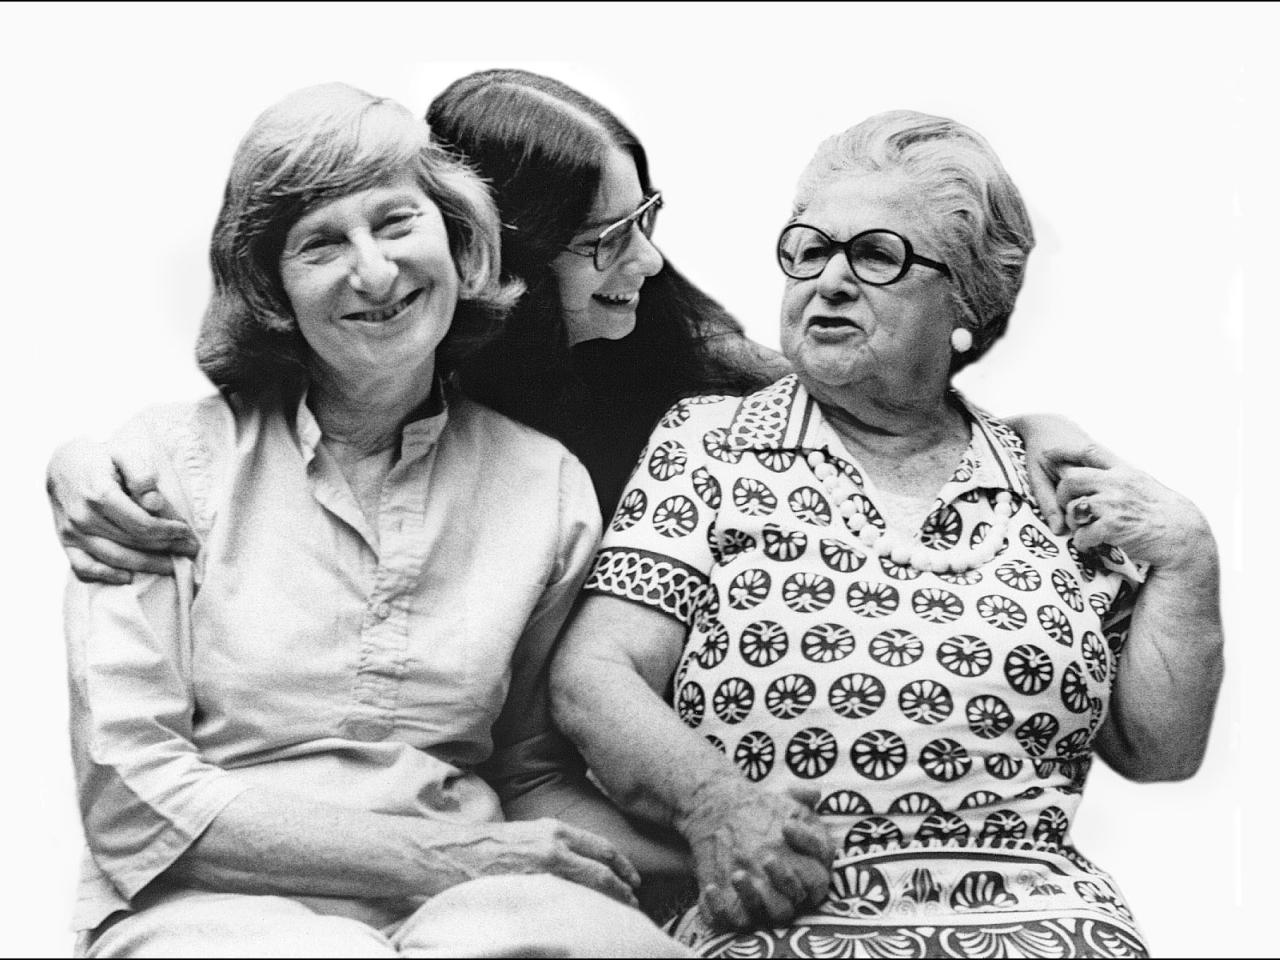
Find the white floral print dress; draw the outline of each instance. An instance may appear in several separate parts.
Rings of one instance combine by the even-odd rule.
[[[965,573],[926,573],[867,554],[815,477],[806,457],[816,449],[857,484],[864,513],[879,526],[875,492],[799,381],[792,375],[746,398],[698,397],[673,406],[657,427],[610,524],[586,588],[660,609],[689,627],[675,679],[673,700],[680,717],[733,759],[745,777],[773,790],[801,783],[821,790],[820,812],[841,848],[827,902],[788,928],[733,935],[711,932],[692,908],[670,925],[673,933],[705,956],[1145,956],[1145,944],[1111,878],[1074,850],[1069,831],[1091,763],[1091,744],[1104,718],[1141,571],[1115,550],[1081,556],[1067,539],[1051,533],[1031,501],[1021,442],[1007,427],[953,395],[971,422],[971,443],[920,530],[923,543],[938,550],[981,540],[996,517],[992,506],[999,491],[1010,491],[1015,508],[1005,545],[990,563]]]

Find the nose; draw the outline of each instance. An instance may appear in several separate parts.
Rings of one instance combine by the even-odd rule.
[[[352,288],[373,301],[380,301],[389,296],[398,272],[395,262],[387,257],[376,239],[371,234],[352,238],[352,247],[354,254],[349,281]]]
[[[630,228],[632,232],[629,244],[622,257],[622,264],[629,272],[644,277],[650,277],[660,271],[664,263],[664,259],[661,253],[651,240],[633,223]]]
[[[817,278],[817,290],[822,297],[829,300],[838,300],[856,297],[861,291],[856,277],[853,273],[847,257],[842,250],[832,250],[832,254]]]

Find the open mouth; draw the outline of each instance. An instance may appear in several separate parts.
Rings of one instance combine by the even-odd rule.
[[[347,314],[341,319],[369,323],[382,323],[395,318],[415,302],[424,291],[419,288],[387,307],[376,310]]]
[[[851,330],[857,330],[862,329],[853,321],[846,318],[823,316],[810,318],[808,322],[809,329],[814,330],[832,331]]]
[[[591,296],[595,301],[607,307],[617,309],[628,309],[633,307],[638,303],[639,292],[624,294],[612,295],[596,293]]]

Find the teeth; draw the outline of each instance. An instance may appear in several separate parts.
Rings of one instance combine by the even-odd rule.
[[[416,291],[401,300],[382,310],[370,311],[353,315],[355,319],[367,322],[382,322],[396,316],[416,295]]]

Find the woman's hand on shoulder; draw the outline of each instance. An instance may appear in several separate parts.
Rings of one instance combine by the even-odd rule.
[[[1056,493],[1060,466],[1094,447],[1092,439],[1073,420],[1056,414],[1028,414],[1006,418],[1005,422],[1016,431],[1023,441],[1026,452],[1028,475],[1033,495],[1051,530],[1060,535],[1067,533],[1069,529],[1057,500]]]
[[[74,440],[57,448],[47,468],[46,485],[57,533],[78,580],[122,585],[131,581],[133,572],[172,574],[172,554],[194,556],[199,545],[189,527],[179,519],[158,489],[156,468],[146,450],[124,443],[110,448],[85,440]]]
[[[1142,471],[1128,465],[1106,449],[1094,444],[1083,450],[1059,454],[1056,500],[1079,550],[1088,550],[1106,544],[1120,549],[1132,560],[1148,563],[1157,569],[1174,569],[1216,560],[1216,544],[1207,520],[1194,503]]]
[[[461,867],[461,875],[455,878],[455,883],[487,876],[547,873],[580,884],[633,907],[639,906],[635,895],[641,877],[629,860],[608,841],[595,834],[552,818],[543,819],[494,823],[463,829],[474,834],[460,838],[450,838],[443,843],[448,849],[439,851]]]
[[[764,791],[746,781],[722,778],[703,786],[693,798],[691,813],[681,818],[678,826],[688,841],[695,859],[700,909],[709,924],[721,929],[745,929],[786,924],[804,907],[818,904],[826,897],[835,850],[822,823],[813,810],[818,796],[816,791],[794,791],[785,796]]]

